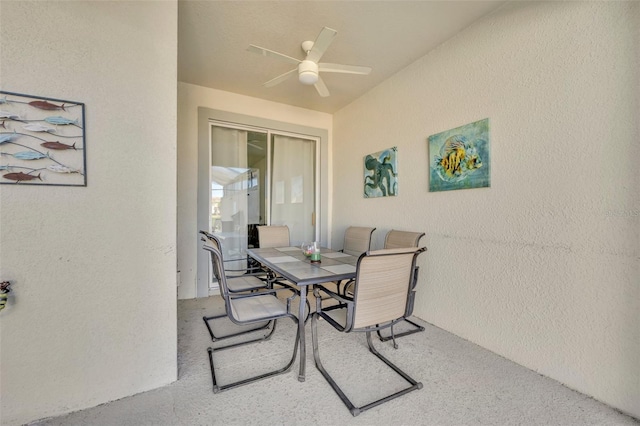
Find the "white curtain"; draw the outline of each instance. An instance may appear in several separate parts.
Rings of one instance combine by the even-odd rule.
[[[315,141],[284,136],[273,135],[271,198],[271,225],[287,225],[290,230],[290,241],[292,246],[298,246],[304,242],[312,241],[316,239],[314,226],[312,220],[315,209]]]

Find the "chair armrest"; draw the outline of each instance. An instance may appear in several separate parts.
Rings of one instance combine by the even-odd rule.
[[[241,299],[253,297],[270,294],[275,296],[276,292],[285,290],[288,291],[292,291],[291,289],[285,288],[275,288],[269,289],[260,290],[249,293],[238,293],[230,294],[229,297],[231,299]],[[295,294],[288,299],[291,299],[297,297],[297,294],[293,293]]]
[[[342,303],[347,304],[353,303],[353,299],[344,296],[330,290],[320,284],[316,284],[318,285],[314,285],[314,295],[318,301],[322,301],[319,292],[321,291],[323,292],[332,298]]]

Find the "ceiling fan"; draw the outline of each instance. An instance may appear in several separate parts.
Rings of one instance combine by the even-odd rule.
[[[248,51],[282,60],[286,62],[296,64],[298,67],[291,70],[264,83],[264,87],[272,87],[286,80],[291,77],[297,72],[300,83],[308,85],[314,85],[320,96],[325,97],[329,96],[329,91],[319,74],[321,72],[328,72],[367,75],[371,72],[371,68],[367,67],[327,63],[320,63],[318,62],[332,42],[338,31],[324,26],[315,41],[306,41],[302,42],[301,46],[306,55],[305,59],[301,60],[261,47],[254,45],[250,45],[247,49]]]

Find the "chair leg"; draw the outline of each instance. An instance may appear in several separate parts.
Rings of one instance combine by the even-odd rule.
[[[393,325],[391,328],[391,335],[387,336],[383,336],[380,330],[377,330],[377,334],[379,338],[379,340],[384,342],[408,335],[423,331],[426,329],[422,326],[410,320],[405,318],[404,321],[409,323],[416,328],[397,334],[393,333]]]
[[[210,347],[207,349],[208,353],[213,387],[213,393],[217,393],[266,378],[281,374],[289,371],[296,358],[299,344],[299,339],[298,320],[294,315],[289,315],[296,325],[296,335],[292,357],[284,367],[262,374],[225,385],[219,385],[216,379],[215,373],[215,369],[213,361],[213,352],[231,348],[257,341],[255,340],[234,344],[218,348],[214,348]],[[274,321],[274,325],[268,336],[271,336],[275,330],[275,319]]]
[[[317,330],[317,321],[318,313],[312,314],[312,322],[311,326],[314,357],[315,363],[317,368],[346,406],[354,417],[369,409],[377,406],[415,390],[423,388],[422,383],[416,381],[398,367],[383,356],[374,348],[371,337],[371,331],[367,331],[366,334],[369,351],[377,357],[407,381],[411,386],[370,403],[357,407],[352,403],[326,370],[321,362],[319,352]]]
[[[263,325],[258,327],[243,331],[222,336],[216,336],[209,322],[218,319],[227,317],[227,313],[218,315],[210,316],[203,316],[203,320],[211,337],[211,340],[214,342],[241,335],[269,328],[271,325],[272,321],[268,321]],[[263,340],[266,338],[260,338],[256,340]],[[270,337],[271,333],[268,336]]]

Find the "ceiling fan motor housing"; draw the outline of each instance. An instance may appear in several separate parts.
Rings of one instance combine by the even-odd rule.
[[[318,79],[318,64],[310,60],[305,60],[300,62],[298,66],[299,80],[302,84],[311,85],[317,83]]]

